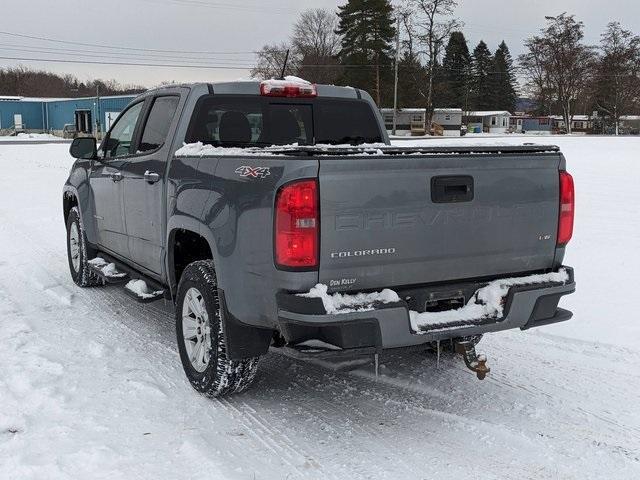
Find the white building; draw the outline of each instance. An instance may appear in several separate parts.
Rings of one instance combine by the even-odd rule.
[[[462,114],[461,108],[435,108],[433,114],[432,119],[434,135],[451,136],[461,136]],[[425,135],[425,108],[403,108],[396,111],[396,134],[401,136],[414,135]],[[386,130],[391,133],[393,129],[393,120],[394,112],[392,108],[384,108],[380,110],[383,116]]]
[[[511,113],[507,111],[467,111],[469,112],[464,112],[462,121],[467,127],[467,133],[507,133],[509,128]]]

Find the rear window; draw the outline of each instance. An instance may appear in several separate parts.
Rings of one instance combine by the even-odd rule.
[[[276,99],[253,96],[206,96],[198,102],[189,126],[186,139],[187,143],[201,142],[215,146],[230,147],[238,147],[298,144],[302,145],[325,144],[353,144],[381,142],[382,138],[374,112],[366,101],[358,100],[327,99],[297,100]]]

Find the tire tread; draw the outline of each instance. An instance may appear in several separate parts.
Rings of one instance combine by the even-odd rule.
[[[249,387],[255,378],[258,369],[259,357],[237,360],[231,360],[227,358],[225,337],[223,329],[222,312],[219,306],[217,280],[213,260],[199,260],[188,265],[182,274],[178,288],[178,304],[176,310],[176,323],[181,322],[181,299],[186,293],[185,283],[189,281],[199,285],[211,293],[216,304],[215,322],[211,322],[212,316],[210,312],[210,327],[216,336],[217,355],[215,356],[217,360],[215,374],[210,379],[205,376],[203,380],[198,381],[190,376],[185,365],[185,371],[195,389],[204,395],[211,397],[219,397],[244,391]],[[178,342],[184,341],[178,334]],[[211,361],[215,357],[211,355]]]

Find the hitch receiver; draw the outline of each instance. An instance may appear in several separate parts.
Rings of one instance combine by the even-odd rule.
[[[455,352],[462,355],[466,366],[471,370],[475,372],[479,380],[483,380],[490,371],[490,368],[486,366],[486,359],[485,355],[476,353],[474,339],[472,338],[462,338],[454,340]]]

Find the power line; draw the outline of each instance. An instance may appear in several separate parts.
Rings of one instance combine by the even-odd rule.
[[[209,64],[212,62],[220,63],[222,65],[245,65],[250,61],[245,59],[240,59],[236,60],[230,59],[219,59],[211,58],[199,60],[195,58],[160,57],[159,59],[150,59],[159,61],[164,60],[168,62],[183,63],[191,62],[197,64]],[[93,52],[85,51],[81,53],[74,53],[68,56],[73,58],[74,56],[96,58],[137,61],[135,60],[145,61],[150,60],[140,54],[136,56],[123,56],[119,53],[111,54],[109,52]],[[8,50],[20,52],[37,53],[43,53],[49,55],[65,54],[64,50],[57,50],[51,51],[34,48],[19,48],[5,47],[0,44],[0,50]],[[106,53],[106,55],[101,54]]]
[[[164,55],[159,53],[135,52],[111,52],[103,50],[67,49],[68,48],[51,47],[36,45],[12,44],[6,44],[0,43],[0,49],[12,50],[35,51],[42,53],[54,53],[93,54],[111,54],[115,56],[134,57],[156,57],[162,59],[202,59],[215,54],[201,54],[196,56],[188,55]],[[241,61],[253,61],[256,54],[237,54],[240,56],[251,56],[251,58],[245,58]],[[224,58],[223,61],[238,61],[240,60]],[[207,58],[211,61],[216,59]]]
[[[0,56],[0,60],[8,60],[32,62],[42,62],[74,64],[109,65],[127,66],[152,67],[182,68],[203,69],[252,70],[257,65],[247,65],[245,66],[205,64],[196,65],[192,64],[158,63],[148,63],[150,62],[137,63],[114,61],[98,61],[67,59],[60,59],[17,57]],[[305,68],[372,68],[376,67],[393,68],[392,64],[381,65],[371,64],[336,65],[318,64],[301,64],[300,67]],[[620,76],[615,74],[592,74],[593,78],[599,77],[606,78]],[[505,73],[496,71],[491,73]],[[408,68],[406,67],[400,66],[400,68]]]
[[[33,62],[44,62],[55,63],[78,64],[105,65],[133,66],[146,67],[162,67],[181,68],[204,69],[218,69],[241,70],[248,70],[254,67],[252,66],[241,66],[219,65],[196,65],[176,64],[154,63],[136,63],[113,61],[96,61],[84,60],[62,59],[35,58],[17,57],[0,56],[0,60],[9,60]]]
[[[208,64],[206,65],[162,63],[151,63],[149,62],[137,63],[114,61],[99,61],[53,58],[55,59],[45,58],[19,57],[0,56],[0,60],[8,60],[25,61],[58,63],[79,64],[106,65],[136,66],[157,67],[170,67],[202,69],[225,69],[248,70],[256,67],[256,65],[237,66]],[[371,68],[379,66],[374,64],[350,65],[305,64],[301,64],[300,67],[327,68],[345,67],[354,68]],[[379,65],[382,67],[390,67],[390,65]]]
[[[283,14],[292,13],[292,10],[281,8],[272,8],[266,9],[258,6],[250,5],[242,5],[219,2],[207,2],[196,0],[167,0],[163,1],[159,0],[141,0],[149,3],[160,4],[172,4],[178,6],[186,6],[207,8],[220,9],[229,9],[241,11],[254,12],[272,14]]]
[[[16,37],[32,39],[50,42],[57,43],[90,47],[99,48],[144,52],[174,53],[183,54],[189,54],[234,55],[238,54],[259,53],[255,51],[194,51],[182,50],[160,49],[151,49],[131,47],[115,46],[100,44],[77,42],[63,40],[45,37],[36,36],[4,31],[0,31],[0,35],[4,35]]]

